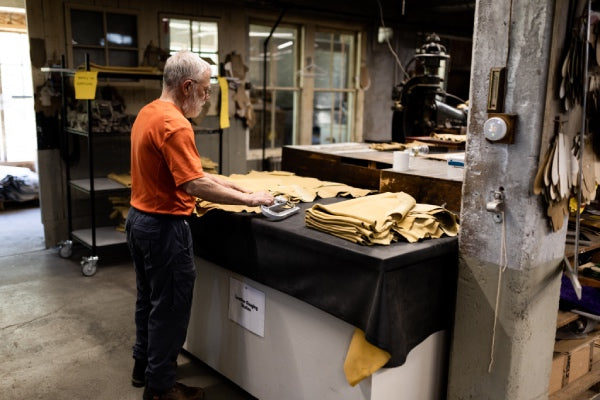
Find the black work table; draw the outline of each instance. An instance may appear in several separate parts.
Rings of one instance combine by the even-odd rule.
[[[386,367],[402,366],[411,350],[434,332],[450,328],[453,320],[458,258],[458,239],[447,237],[414,243],[399,242],[388,246],[363,246],[304,226],[304,211],[314,203],[302,204],[300,212],[282,221],[270,221],[260,214],[226,212],[214,209],[202,217],[192,217],[190,224],[193,234],[195,255],[299,299],[363,330],[369,342],[389,352],[392,356]],[[316,200],[322,204],[345,200],[337,198]]]

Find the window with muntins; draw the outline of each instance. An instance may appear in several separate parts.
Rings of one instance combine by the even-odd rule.
[[[313,115],[313,144],[319,144],[347,142],[351,139],[352,119],[348,116],[353,108],[355,89],[354,81],[356,49],[354,35],[319,31],[315,34],[315,59]]]
[[[72,57],[72,64],[74,68],[85,64],[85,54],[89,55],[90,62],[101,65],[135,67],[139,65],[138,55],[139,51],[137,19],[137,14],[112,12],[107,11],[69,8],[69,16]]]
[[[299,36],[297,27],[287,26],[277,27],[269,39],[271,27],[267,25],[251,24],[249,28],[249,70],[248,75],[253,88],[251,96],[255,101],[253,105],[257,123],[250,129],[249,140],[250,159],[259,157],[252,156],[253,150],[262,149],[264,140],[266,149],[279,149],[283,146],[296,143],[296,111],[298,107],[298,100],[299,89],[297,82]],[[265,58],[267,71],[266,92],[266,103],[264,93],[264,76]],[[266,131],[263,136],[263,118],[266,118]],[[265,41],[268,37],[266,59],[264,50]]]
[[[219,63],[218,50],[218,26],[217,22],[166,16],[161,16],[160,33],[161,43],[161,47],[167,50],[172,54],[178,51],[187,50],[194,52],[211,64],[211,75],[215,78],[218,74],[218,67]]]
[[[359,54],[359,32],[331,30],[311,24],[293,26],[281,24],[275,28],[269,38],[273,24],[251,23],[249,27],[249,79],[252,85],[251,97],[257,122],[249,131],[248,159],[261,158],[258,150],[264,145],[267,157],[276,157],[285,145],[342,143],[354,140],[357,94],[357,69]],[[266,86],[263,84],[266,66]],[[266,97],[262,90],[266,87]],[[265,40],[267,45],[265,55]]]

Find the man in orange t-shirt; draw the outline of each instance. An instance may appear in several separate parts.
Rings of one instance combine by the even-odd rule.
[[[131,384],[144,387],[143,400],[195,400],[204,398],[203,390],[177,383],[175,371],[176,360],[185,340],[189,320],[194,282],[196,277],[191,233],[186,217],[190,216],[195,206],[195,196],[216,203],[255,206],[274,204],[273,196],[263,192],[253,193],[211,174],[204,172],[194,139],[194,132],[188,119],[197,116],[209,95],[210,85],[210,66],[195,53],[184,51],[171,56],[166,62],[163,75],[163,88],[160,98],[143,107],[136,119],[131,131],[131,205],[126,224],[127,241],[135,265],[137,292],[135,319],[136,325],[136,341],[133,347],[134,365]]]

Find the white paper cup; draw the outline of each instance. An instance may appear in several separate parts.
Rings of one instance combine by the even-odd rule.
[[[409,169],[409,163],[410,155],[408,152],[400,151],[394,151],[393,154],[393,170],[401,172],[401,171],[405,171]]]

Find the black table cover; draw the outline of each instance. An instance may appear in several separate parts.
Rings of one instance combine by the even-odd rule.
[[[458,257],[458,238],[445,237],[413,243],[400,242],[387,246],[364,246],[306,227],[304,221],[305,210],[315,203],[300,204],[301,210],[293,216],[281,221],[271,221],[259,214],[226,212],[214,209],[202,217],[192,217],[190,223],[193,235],[195,255],[308,303],[363,330],[367,341],[392,354],[386,368],[404,364],[409,351],[433,333],[451,327],[454,315]],[[318,199],[322,205],[344,199]]]

